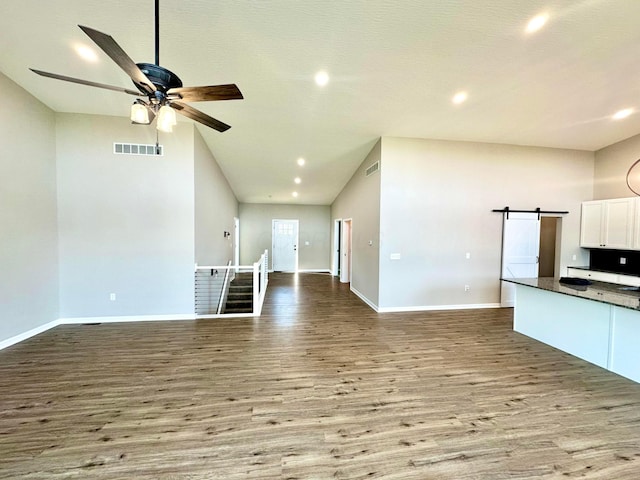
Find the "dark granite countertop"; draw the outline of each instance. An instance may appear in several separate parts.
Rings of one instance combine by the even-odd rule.
[[[604,282],[593,281],[591,285],[586,286],[568,285],[559,282],[559,279],[551,277],[542,277],[540,278],[517,278],[503,279],[504,281],[548,291],[563,294],[636,310],[640,310],[640,292],[636,287],[632,287]]]

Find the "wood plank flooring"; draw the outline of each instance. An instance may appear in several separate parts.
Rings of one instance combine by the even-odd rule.
[[[258,319],[242,319],[61,326],[0,352],[0,479],[18,479],[365,479],[476,480],[580,478],[616,480],[640,479],[640,385],[511,331],[511,309],[376,314],[330,276],[317,274],[273,274],[271,278],[263,316]]]

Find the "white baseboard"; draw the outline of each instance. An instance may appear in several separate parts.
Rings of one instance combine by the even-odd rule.
[[[299,268],[298,273],[327,273],[327,274],[331,273],[331,270],[329,269],[300,269]]]
[[[382,307],[378,309],[378,313],[410,312],[428,311],[451,310],[481,309],[502,308],[499,303],[489,303],[485,304],[470,304],[448,305],[419,306],[397,307]]]
[[[84,317],[76,317],[62,318],[58,319],[59,324],[74,324],[97,323],[137,322],[146,321],[166,321],[189,320],[196,320],[196,315],[192,313],[187,313],[185,314],[153,315],[123,316]]]
[[[370,300],[363,294],[356,289],[351,286],[350,287],[350,291],[352,292],[371,308],[377,312],[379,312],[379,308]]]
[[[349,287],[351,291],[370,307],[374,310],[379,313],[415,312],[426,311],[453,310],[482,309],[501,308],[500,303],[476,304],[444,305],[426,306],[389,307],[379,307],[376,305],[363,294],[353,287]]]
[[[6,348],[35,336],[59,325],[60,324],[59,320],[55,320],[39,326],[27,331],[9,338],[0,342],[0,350]]]

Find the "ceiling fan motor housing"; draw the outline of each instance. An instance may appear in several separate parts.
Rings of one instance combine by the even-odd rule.
[[[165,68],[154,64],[142,63],[138,63],[137,66],[156,87],[164,93],[168,90],[174,88],[181,88],[183,85],[181,80],[177,75]],[[140,86],[136,85],[143,93],[147,93]]]

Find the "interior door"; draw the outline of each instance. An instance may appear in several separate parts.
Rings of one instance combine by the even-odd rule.
[[[273,219],[272,252],[272,267],[274,271],[293,272],[297,272],[298,262],[298,220],[277,220]]]
[[[517,213],[509,212],[508,217],[504,213],[503,228],[502,267],[501,278],[537,278],[540,240],[540,221],[537,213]],[[501,281],[501,306],[510,308],[515,302],[515,287],[512,283]]]

